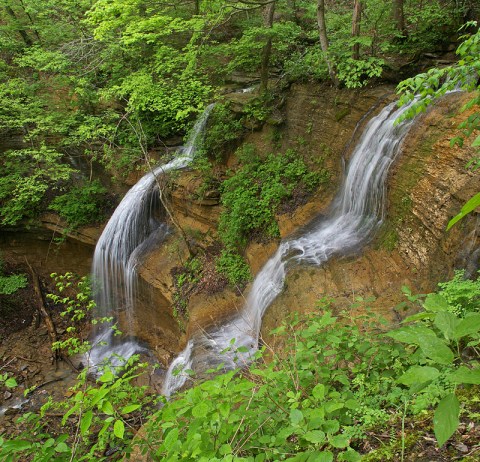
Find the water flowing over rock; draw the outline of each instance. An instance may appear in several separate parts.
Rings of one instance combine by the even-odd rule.
[[[283,241],[275,254],[264,266],[255,279],[242,310],[225,323],[208,331],[195,332],[191,337],[186,348],[170,366],[164,386],[164,394],[168,396],[183,385],[188,377],[182,370],[191,369],[198,373],[220,366],[228,370],[248,362],[257,349],[258,337],[264,312],[282,290],[288,268],[302,264],[320,265],[335,255],[345,255],[358,249],[372,237],[373,232],[382,222],[384,210],[386,176],[401,143],[413,123],[410,119],[396,126],[394,122],[407,108],[396,109],[396,103],[391,103],[368,123],[353,152],[343,184],[333,201],[327,215],[314,220],[295,236]]]
[[[191,163],[200,144],[208,117],[214,105],[210,104],[198,119],[186,144],[171,161],[154,169],[142,177],[127,193],[113,214],[102,233],[95,249],[92,268],[94,288],[94,296],[99,316],[118,316],[121,312],[125,312],[127,334],[132,335],[132,320],[135,309],[137,278],[137,267],[142,256],[150,247],[160,245],[169,232],[158,191],[159,178],[167,172],[182,169]],[[102,344],[94,347],[89,353],[89,362],[94,365],[99,364],[104,358],[114,354],[126,359],[142,348],[133,340],[123,340],[115,341],[110,325],[102,326],[95,336],[93,345]]]

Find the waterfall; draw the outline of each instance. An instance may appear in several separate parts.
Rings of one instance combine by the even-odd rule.
[[[168,370],[163,392],[167,396],[182,386],[189,376],[183,370],[203,371],[223,364],[223,369],[231,369],[248,363],[257,349],[258,337],[264,312],[282,290],[288,267],[295,264],[321,265],[334,255],[345,255],[359,248],[367,242],[382,222],[384,214],[385,192],[385,182],[388,171],[413,121],[407,120],[397,125],[393,123],[409,106],[396,109],[396,103],[391,103],[370,120],[354,149],[342,184],[334,199],[326,216],[315,219],[294,237],[283,240],[275,254],[267,262],[256,277],[247,296],[243,309],[226,323],[207,332],[197,332],[191,337],[185,350],[177,357]]]
[[[201,142],[208,117],[214,105],[210,104],[197,120],[187,141],[171,161],[154,169],[142,177],[127,193],[114,212],[107,224],[96,246],[93,259],[92,272],[94,287],[94,297],[96,304],[98,317],[113,316],[124,310],[126,314],[128,335],[132,333],[131,324],[135,308],[137,277],[137,267],[141,257],[147,249],[162,242],[169,233],[160,201],[157,182],[158,178],[169,171],[183,169],[191,163]],[[113,333],[110,325],[103,325],[96,333],[93,343],[95,345],[89,353],[88,362],[94,366],[113,354],[123,358],[128,358],[141,347],[133,340],[114,342]]]

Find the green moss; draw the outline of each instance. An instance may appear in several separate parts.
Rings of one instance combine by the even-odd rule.
[[[377,242],[377,248],[382,248],[389,251],[393,251],[397,247],[399,239],[398,233],[388,222],[382,229],[379,235]]]
[[[350,108],[345,108],[340,110],[335,113],[335,119],[338,123],[340,121],[348,115],[349,115],[351,111]]]

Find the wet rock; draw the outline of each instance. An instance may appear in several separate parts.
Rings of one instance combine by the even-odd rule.
[[[12,397],[12,393],[8,390],[4,392],[3,396],[4,400],[7,400],[11,398]]]

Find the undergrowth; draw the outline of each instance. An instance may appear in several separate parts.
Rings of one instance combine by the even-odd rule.
[[[222,366],[217,369],[212,379],[199,384],[191,371],[187,371],[194,386],[164,402],[160,409],[153,408],[158,398],[148,394],[145,388],[135,386],[132,380],[141,371],[130,361],[123,373],[115,376],[108,366],[95,383],[88,382],[84,371],[80,376],[72,397],[61,403],[49,403],[37,414],[26,414],[18,424],[23,431],[20,435],[0,437],[0,461],[27,461],[138,460],[140,451],[154,461],[307,461],[359,461],[366,452],[368,461],[405,460],[418,442],[433,428],[438,445],[448,458],[451,447],[444,446],[462,421],[463,426],[478,414],[480,320],[478,283],[466,283],[459,272],[452,281],[442,284],[438,293],[417,296],[404,289],[408,304],[417,306],[420,311],[394,329],[364,309],[369,300],[360,300],[337,315],[332,312],[328,300],[320,303],[316,312],[305,316],[294,315],[275,330],[272,344],[283,344],[280,350],[266,346],[256,354],[250,368],[218,375]],[[61,418],[54,421],[52,409],[60,413]],[[477,439],[475,447],[470,447],[472,455],[479,448]],[[247,353],[241,346],[237,353]],[[141,425],[142,431],[133,436]]]
[[[224,273],[232,284],[240,284],[248,278],[248,269],[240,256],[250,239],[264,240],[279,237],[280,233],[276,216],[280,205],[292,199],[295,191],[303,190],[310,194],[320,184],[328,182],[330,176],[326,170],[310,171],[303,159],[297,155],[296,151],[290,149],[281,154],[271,154],[264,159],[259,156],[252,145],[244,145],[237,153],[241,166],[221,186],[221,199],[224,210],[220,216],[219,225],[219,236],[225,248],[220,260],[218,268],[220,272]]]

